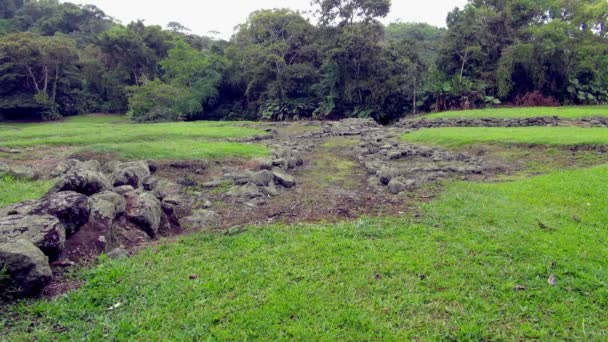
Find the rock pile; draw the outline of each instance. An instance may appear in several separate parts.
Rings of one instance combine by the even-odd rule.
[[[446,151],[439,148],[416,145],[403,142],[398,138],[403,130],[395,129],[386,129],[382,130],[373,130],[365,132],[361,139],[359,159],[363,164],[370,175],[368,182],[371,187],[386,187],[391,194],[398,194],[405,191],[411,191],[427,183],[456,176],[465,177],[489,173],[505,172],[506,166],[495,161],[486,160],[481,157],[474,157],[467,153]]]
[[[396,126],[401,128],[410,129],[438,128],[445,127],[520,127],[543,126],[565,126],[608,127],[608,118],[604,117],[576,119],[561,118],[556,116],[550,117],[514,118],[488,118],[466,119],[462,118],[452,119],[438,119],[410,118],[404,119],[398,122]]]
[[[168,180],[154,177],[156,166],[144,161],[126,162],[110,162],[103,166],[95,160],[84,162],[69,160],[58,165],[52,174],[59,179],[47,195],[38,200],[24,202],[0,209],[0,265],[6,273],[4,277],[0,277],[0,290],[15,296],[28,296],[37,294],[52,278],[50,263],[58,262],[62,263],[91,258],[105,252],[111,255],[121,255],[126,247],[179,231],[183,225],[203,228],[221,221],[210,211],[192,211],[192,200],[180,193],[180,186]]]

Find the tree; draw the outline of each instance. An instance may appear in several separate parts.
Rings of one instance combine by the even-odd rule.
[[[190,29],[183,25],[178,22],[172,21],[167,24],[168,29],[173,32],[175,33],[179,33],[183,34],[191,31]]]
[[[370,22],[378,18],[386,17],[390,10],[391,0],[314,0],[311,2],[319,7],[318,12],[320,23],[324,26],[328,26],[334,24],[340,26],[348,24],[353,24],[358,21]]]
[[[252,13],[245,24],[240,25],[238,31],[233,38],[233,47],[230,52],[239,64],[235,66],[243,76],[244,92],[249,104],[268,117],[278,117],[301,101],[297,99],[309,97],[311,93],[311,88],[316,80],[317,70],[314,66],[317,62],[316,52],[311,45],[316,33],[314,27],[299,14],[290,10],[282,9],[280,10],[265,10]]]
[[[132,85],[142,85],[145,79],[154,80],[158,75],[158,62],[167,56],[168,50],[173,46],[173,37],[169,33],[165,32],[158,26],[146,26],[140,21],[131,23],[127,26],[115,26],[102,34],[99,43],[102,50],[109,58],[113,66],[117,68],[122,68],[131,74],[131,79],[129,83]]]
[[[11,72],[3,80],[10,80],[20,83],[20,87],[31,94],[36,103],[42,107],[42,114],[45,119],[55,118],[58,114],[57,96],[60,87],[78,62],[78,55],[74,41],[62,36],[45,37],[32,33],[17,33],[7,35],[0,40],[0,56],[2,56],[2,68]]]

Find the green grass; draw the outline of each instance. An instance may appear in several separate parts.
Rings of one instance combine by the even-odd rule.
[[[231,157],[250,158],[262,157],[268,155],[269,151],[265,146],[258,144],[249,144],[228,142],[196,141],[178,140],[176,141],[155,141],[148,143],[97,144],[87,147],[90,149],[99,152],[106,152],[115,153],[127,159],[151,159],[155,160],[172,159],[186,159],[190,160],[203,159],[219,159]]]
[[[602,128],[558,127],[530,127],[508,128],[459,127],[457,128],[439,128],[420,130],[404,135],[402,138],[407,141],[426,144],[433,144],[454,147],[483,143],[488,144],[501,144],[505,145],[512,144],[559,146],[594,145],[603,145],[608,144],[608,129]]]
[[[6,125],[0,136],[0,147],[23,148],[45,146],[73,146],[86,150],[115,152],[126,158],[173,159],[183,159],[237,157],[255,157],[268,154],[264,146],[224,142],[219,140],[243,138],[264,134],[262,130],[246,127],[237,122],[189,122],[150,124],[131,124],[120,116],[83,116],[69,118],[62,122]]]
[[[608,242],[606,201],[608,166],[556,173],[520,181],[488,184],[459,182],[450,184],[439,199],[422,207],[423,219],[418,222],[411,218],[364,219],[335,225],[307,225],[258,227],[236,236],[202,233],[181,238],[177,241],[148,247],[129,260],[113,261],[102,258],[100,265],[81,274],[88,281],[81,289],[55,300],[26,302],[4,308],[0,324],[7,340],[337,340],[605,340],[608,335]],[[556,285],[552,286],[546,281],[551,274],[557,277]],[[520,291],[514,289],[517,284],[526,288]]]
[[[37,199],[48,191],[52,185],[54,181],[33,181],[16,179],[7,175],[0,174],[0,207],[6,206],[23,201],[28,200]]]
[[[450,118],[514,118],[543,117],[550,116],[557,116],[563,118],[568,118],[573,119],[587,117],[601,117],[608,116],[608,106],[566,106],[564,107],[527,107],[505,108],[495,108],[461,111],[452,111],[430,114],[423,117],[427,119]]]

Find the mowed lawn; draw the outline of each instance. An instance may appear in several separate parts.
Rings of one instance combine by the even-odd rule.
[[[450,183],[441,198],[421,207],[424,219],[418,220],[409,217],[366,219],[334,225],[307,225],[256,227],[238,235],[199,233],[147,248],[129,260],[113,261],[103,258],[98,266],[79,274],[87,283],[79,290],[54,300],[26,301],[4,308],[0,326],[7,340],[410,340],[605,340],[608,335],[608,211],[606,204],[608,165],[556,173],[519,181],[487,184],[463,182]]]
[[[33,181],[16,179],[7,175],[0,174],[0,208],[8,205],[27,200],[37,199],[46,193],[54,183],[53,181]]]
[[[217,122],[191,122],[148,124],[132,124],[120,116],[81,116],[67,119],[61,122],[4,125],[0,127],[0,147],[15,148],[25,148],[43,146],[70,146],[88,150],[116,153],[124,158],[167,159],[188,159],[238,157],[252,158],[265,155],[269,152],[261,145],[230,142],[225,140],[251,137],[264,134],[262,130],[246,127],[241,123]]]
[[[455,119],[494,118],[520,118],[557,116],[561,118],[569,118],[571,119],[589,117],[604,117],[608,116],[608,106],[566,106],[562,107],[526,107],[504,108],[495,108],[461,111],[452,111],[430,114],[422,117],[428,119],[451,118]]]
[[[435,128],[416,131],[402,136],[403,140],[423,144],[442,145],[452,147],[477,144],[479,143],[508,145],[512,144],[560,146],[595,145],[608,145],[608,128],[558,127],[529,127],[507,128],[467,127],[450,127],[448,128]]]

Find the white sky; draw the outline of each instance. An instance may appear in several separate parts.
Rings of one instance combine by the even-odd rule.
[[[66,0],[70,2],[82,4],[94,4],[107,14],[119,20],[124,24],[139,19],[144,19],[146,24],[166,26],[170,21],[176,21],[191,29],[194,34],[207,35],[209,31],[220,31],[220,38],[229,39],[233,32],[233,28],[244,21],[250,13],[258,9],[287,8],[303,11],[309,11],[313,8],[310,4],[310,0],[168,0]],[[393,0],[391,12],[385,22],[389,23],[399,19],[405,22],[424,22],[438,26],[445,26],[445,20],[449,11],[456,7],[462,7],[468,0]]]

